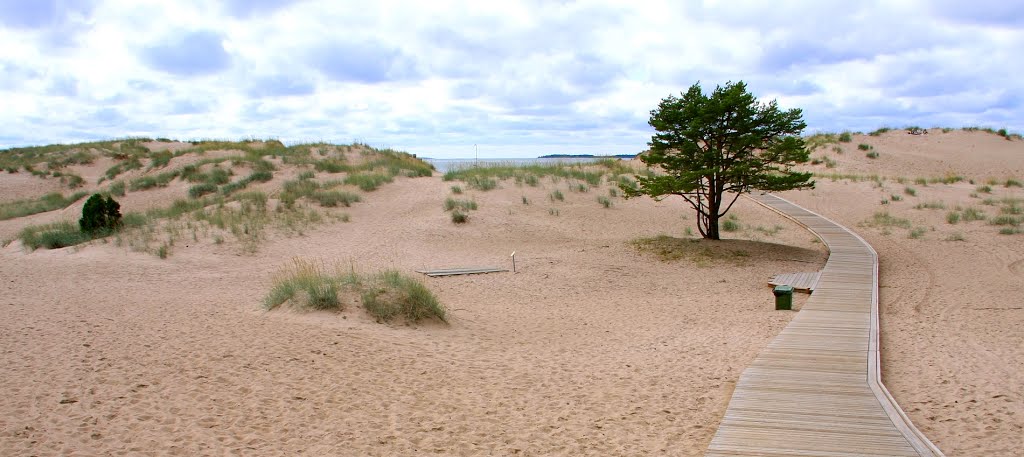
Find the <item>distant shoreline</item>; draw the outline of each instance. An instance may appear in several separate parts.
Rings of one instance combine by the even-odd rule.
[[[580,154],[550,154],[548,155],[544,155],[537,157],[542,159],[553,158],[598,158],[596,159],[604,158],[608,158],[631,159],[635,158],[638,154],[628,154],[606,155]]]

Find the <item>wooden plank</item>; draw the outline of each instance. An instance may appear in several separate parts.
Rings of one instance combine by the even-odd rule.
[[[752,197],[755,201],[801,224],[821,239],[831,252],[824,268],[816,274],[814,292],[794,318],[741,374],[724,417],[707,451],[706,456],[851,456],[939,456],[943,455],[909,420],[881,383],[878,338],[878,254],[860,237],[842,226],[778,197],[761,195]],[[790,273],[771,278],[807,285],[810,274]]]
[[[796,273],[788,273],[776,274],[769,280],[769,284],[774,286],[783,285],[788,285],[797,290],[808,291],[813,291],[817,283],[820,276],[820,272],[800,272]]]
[[[421,273],[431,277],[437,277],[474,274],[482,274],[498,272],[507,272],[508,270],[495,267],[470,267],[466,268],[456,268],[432,270],[417,270],[418,273]]]

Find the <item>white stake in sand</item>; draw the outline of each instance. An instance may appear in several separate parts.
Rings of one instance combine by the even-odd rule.
[[[513,269],[513,273],[516,273],[516,269],[515,256],[516,252],[514,250],[511,254],[512,263]]]

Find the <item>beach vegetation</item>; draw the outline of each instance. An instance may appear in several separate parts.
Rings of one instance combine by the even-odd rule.
[[[447,322],[447,312],[430,290],[421,282],[396,270],[386,270],[365,280],[361,298],[363,306],[369,313],[380,322],[392,321],[397,318],[402,318],[409,322],[416,322],[426,319],[434,318],[443,322]]]
[[[705,239],[719,240],[719,219],[727,213],[740,195],[757,190],[762,192],[813,188],[812,173],[794,170],[794,166],[809,161],[809,153],[800,134],[806,126],[800,109],[781,110],[776,101],[761,103],[747,89],[746,84],[741,81],[716,87],[709,97],[697,82],[679,97],[671,95],[661,101],[657,109],[652,111],[649,123],[656,131],[650,142],[651,150],[639,157],[648,167],[660,169],[666,173],[636,176],[637,188],[621,187],[627,198],[645,195],[657,199],[672,195],[680,196],[697,212],[697,229]]]
[[[110,233],[119,228],[121,225],[122,214],[120,212],[120,204],[110,196],[105,197],[100,194],[93,194],[85,203],[82,210],[82,216],[79,220],[80,230],[90,235],[95,236],[105,233]]]
[[[66,196],[58,192],[54,192],[45,195],[36,199],[22,199],[5,202],[0,203],[0,220],[7,220],[65,208],[69,206],[87,195],[87,192],[79,192]]]
[[[477,210],[478,206],[476,202],[472,200],[460,200],[451,198],[447,198],[445,201],[443,206],[445,211],[461,210],[466,211],[473,210]]]

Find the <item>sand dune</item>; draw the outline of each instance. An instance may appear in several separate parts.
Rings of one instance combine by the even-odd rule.
[[[618,199],[606,210],[594,198],[601,189],[579,194],[547,179],[537,188],[504,182],[498,190],[463,194],[480,204],[466,225],[453,225],[441,206],[452,184],[438,177],[404,178],[362,195],[363,201],[345,210],[352,221],[320,224],[299,235],[272,232],[254,254],[206,240],[177,244],[167,259],[107,243],[28,253],[15,242],[0,249],[1,379],[5,394],[0,400],[0,455],[422,455],[701,455],[714,433],[741,370],[793,315],[774,311],[767,277],[778,272],[813,271],[824,263],[825,251],[805,230],[743,199],[734,210],[744,228],[723,244],[744,254],[707,261],[662,261],[630,244],[639,237],[668,234],[679,238],[693,224],[691,211],[676,200]],[[852,142],[877,142],[878,160],[856,152],[830,153],[839,163],[831,171],[907,176],[910,184],[820,180],[818,188],[784,196],[857,230],[881,253],[883,380],[919,428],[948,455],[1012,455],[1024,446],[1023,366],[1024,235],[1003,235],[983,221],[948,223],[945,214],[960,203],[998,214],[969,183],[914,185],[913,177],[956,173],[979,180],[1024,175],[1024,145],[983,133],[951,132],[926,138],[893,132]],[[449,309],[452,323],[377,324],[353,304],[340,313],[263,312],[259,305],[276,271],[294,257],[320,259],[369,271],[485,265],[509,266],[509,253],[517,251],[518,272],[423,280]],[[188,189],[172,183],[168,188],[127,194],[123,205],[130,210],[163,205]],[[880,209],[911,221],[911,229],[864,225]],[[60,217],[46,213],[0,223],[8,238],[24,225]],[[993,197],[1024,197],[1022,189],[993,186]],[[944,201],[948,210],[913,209],[926,201]],[[565,192],[565,203],[547,200],[556,187]],[[4,174],[0,185],[15,189],[23,185]],[[265,185],[267,190],[295,171],[287,170]],[[923,235],[909,238],[912,227],[924,227]]]

